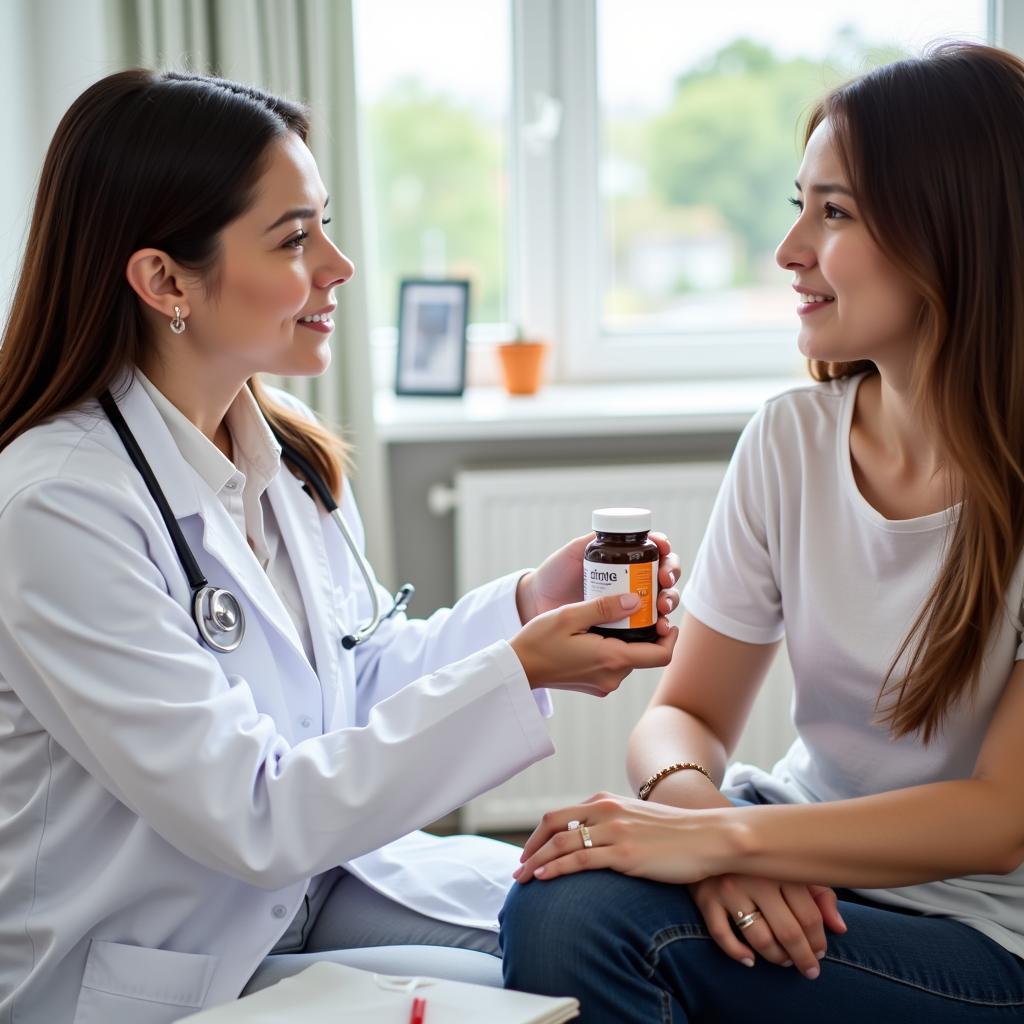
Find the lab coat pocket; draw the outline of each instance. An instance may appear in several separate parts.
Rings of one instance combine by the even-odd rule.
[[[93,940],[90,946],[73,1024],[169,1024],[202,1007],[219,958],[214,956],[177,952],[98,940]]]

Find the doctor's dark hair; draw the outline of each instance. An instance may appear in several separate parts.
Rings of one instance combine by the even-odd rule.
[[[20,273],[0,351],[0,451],[26,430],[112,387],[125,367],[141,365],[148,339],[141,301],[125,279],[129,255],[143,247],[160,249],[200,277],[209,294],[216,294],[220,231],[250,207],[274,142],[293,132],[306,142],[310,125],[304,108],[251,87],[210,76],[134,69],[106,76],[81,94],[60,121],[45,158]],[[268,421],[314,465],[336,495],[340,493],[347,454],[345,444],[326,428],[273,401],[254,377],[249,385]]]
[[[932,48],[924,57],[885,65],[829,94],[811,114],[806,138],[826,119],[866,227],[898,273],[903,273],[921,299],[912,378],[915,404],[940,441],[954,483],[947,504],[961,503],[936,581],[892,660],[875,706],[896,736],[917,732],[926,743],[939,731],[949,710],[975,693],[986,650],[1000,621],[1020,615],[1020,594],[1005,598],[1024,544],[1024,62],[1008,52],[977,44],[947,43]],[[811,362],[811,374],[820,381],[875,368],[871,362],[851,364]]]

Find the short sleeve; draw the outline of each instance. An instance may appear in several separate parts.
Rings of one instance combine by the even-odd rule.
[[[769,523],[775,521],[770,512],[773,503],[777,506],[777,488],[769,486],[766,469],[768,441],[768,407],[764,407],[749,421],[738,442],[716,501],[703,539],[681,599],[687,611],[710,628],[745,643],[766,644],[780,640],[784,632],[781,596],[771,556]]]
[[[1021,552],[1007,586],[1006,595],[1006,611],[1008,620],[1015,634],[1017,644],[1014,656],[1014,662],[1024,660],[1024,552]]]

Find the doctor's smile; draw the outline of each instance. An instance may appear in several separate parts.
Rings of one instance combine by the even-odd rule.
[[[331,316],[336,307],[332,305],[311,314],[306,315],[299,318],[298,322],[301,326],[310,328],[323,333],[329,333],[334,330],[335,324]]]

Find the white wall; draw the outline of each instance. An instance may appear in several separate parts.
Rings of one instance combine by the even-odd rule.
[[[106,14],[104,0],[6,0],[0,3],[0,97],[4,98],[3,144],[0,157],[0,323],[6,318],[42,160],[59,119],[75,97],[92,82],[115,69],[108,52]]]

